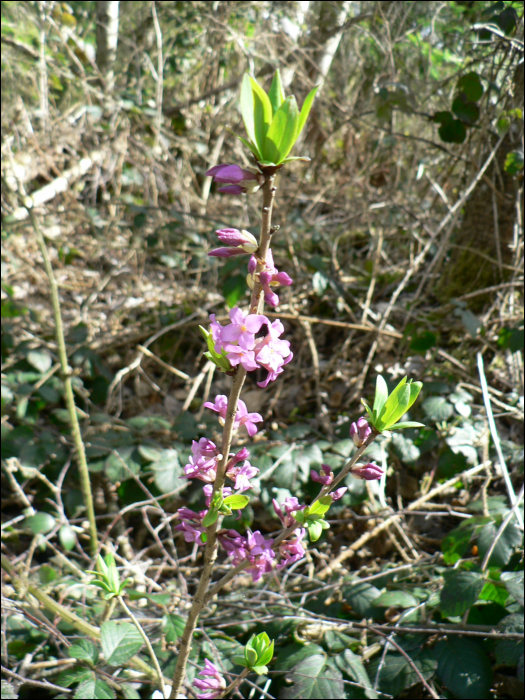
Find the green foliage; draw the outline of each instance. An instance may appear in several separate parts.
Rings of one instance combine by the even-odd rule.
[[[389,394],[386,382],[382,376],[378,374],[374,402],[372,410],[362,398],[362,402],[368,414],[371,425],[379,432],[417,427],[423,427],[423,424],[411,421],[399,423],[400,418],[407,413],[416,400],[423,385],[419,382],[413,382],[405,377],[401,380],[392,393]]]
[[[104,559],[98,554],[98,564],[100,571],[96,571],[86,570],[86,573],[91,573],[101,577],[101,580],[92,581],[91,583],[105,591],[104,599],[110,600],[111,598],[121,596],[129,580],[126,580],[121,583],[113,554],[109,552]]]
[[[274,650],[274,641],[271,641],[265,631],[257,635],[253,635],[247,643],[245,647],[243,656],[237,656],[233,658],[234,663],[250,669],[259,675],[264,675],[268,673],[267,665],[272,661]]]

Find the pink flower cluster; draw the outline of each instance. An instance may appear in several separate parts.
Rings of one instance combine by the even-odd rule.
[[[198,675],[204,677],[206,680],[195,679],[192,684],[204,692],[196,695],[196,697],[200,699],[211,699],[220,697],[223,693],[227,686],[224,678],[219,672],[218,668],[206,658],[204,669],[200,671]]]
[[[184,468],[184,478],[195,478],[205,482],[204,492],[207,497],[212,494],[211,485],[215,481],[217,470],[217,464],[221,456],[218,449],[212,441],[202,437],[198,442],[192,441],[192,454]],[[234,490],[241,492],[251,489],[250,479],[258,475],[259,469],[252,466],[248,460],[250,453],[247,448],[243,448],[229,459],[226,470],[226,476],[235,481]],[[227,492],[225,488],[223,496],[232,494]],[[243,461],[242,467],[237,465]],[[259,414],[248,414],[253,416]]]
[[[274,307],[279,306],[279,296],[271,289],[280,286],[290,286],[293,282],[292,278],[285,272],[279,272],[275,265],[272,250],[268,249],[262,270],[256,274],[258,259],[255,255],[258,248],[258,243],[254,236],[249,231],[226,228],[215,231],[219,239],[226,246],[212,250],[208,255],[214,257],[230,257],[245,254],[251,254],[248,266],[247,283],[252,290],[257,277],[260,281],[264,291],[265,302]]]
[[[262,415],[255,413],[249,413],[245,403],[239,399],[234,424],[234,429],[244,425],[250,437],[257,433],[256,423],[263,421]],[[217,395],[214,402],[206,402],[204,406],[218,413],[220,425],[224,425],[227,416],[228,398],[224,395]]]
[[[265,539],[263,535],[257,530],[254,534],[248,529],[248,535],[244,537],[234,530],[229,530],[218,533],[218,539],[223,547],[233,559],[234,566],[245,560],[249,560],[250,566],[246,569],[252,576],[253,581],[258,582],[264,573],[271,571],[272,567],[272,560],[275,558],[276,554],[272,547],[273,543],[273,538]]]
[[[258,314],[249,314],[245,316],[241,310],[236,307],[230,311],[231,325],[223,326],[215,320],[215,315],[210,315],[211,323],[210,330],[215,344],[214,348],[217,353],[221,353],[223,349],[227,353],[227,357],[233,367],[240,365],[247,371],[251,371],[261,368],[266,369],[268,373],[266,379],[258,383],[259,387],[265,388],[270,381],[275,380],[283,371],[283,367],[293,359],[289,341],[279,339],[284,331],[284,326],[278,319],[272,323],[265,316]],[[268,331],[265,337],[258,338],[254,337],[265,323]],[[207,403],[206,406],[217,411],[225,419],[225,410],[223,416],[220,409]]]

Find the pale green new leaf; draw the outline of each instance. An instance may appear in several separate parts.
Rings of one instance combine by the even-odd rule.
[[[307,522],[308,532],[309,530],[310,541],[313,542],[317,541],[320,537],[322,533],[323,528],[320,522]]]
[[[251,85],[253,98],[254,138],[251,139],[256,145],[261,155],[264,160],[272,160],[266,154],[264,149],[266,136],[269,128],[272,121],[273,113],[271,104],[267,94],[254,79],[249,76]]]
[[[275,115],[277,111],[281,106],[285,99],[281,78],[279,69],[277,70],[274,75],[268,94],[269,99],[272,106],[273,111],[273,115]]]
[[[376,427],[379,431],[385,429],[386,424],[389,420],[391,415],[398,405],[400,396],[403,391],[406,384],[407,378],[403,377],[402,379],[388,398],[381,412],[376,419]]]
[[[387,401],[388,397],[388,390],[386,382],[382,376],[378,374],[376,382],[376,389],[373,407],[374,416],[377,418],[381,413]]]
[[[394,405],[393,410],[387,415],[381,419],[384,425],[383,430],[388,430],[392,426],[406,413],[410,398],[410,386],[406,384],[401,395],[397,397],[397,405]]]
[[[305,124],[310,112],[316,93],[320,86],[317,86],[310,92],[306,98],[301,111],[298,123],[296,135],[296,140],[301,132]]]
[[[237,138],[250,150],[257,160],[258,161],[262,160],[261,154],[260,153],[256,146],[250,141],[242,137],[237,135]]]
[[[408,406],[406,410],[409,410],[416,400],[424,383],[420,382],[413,382],[409,385],[410,387],[410,397]]]
[[[265,149],[266,155],[277,164],[281,163],[289,153],[295,143],[297,124],[299,117],[296,100],[293,96],[286,99],[274,117],[266,138]]]
[[[259,665],[251,667],[251,670],[259,675],[265,675],[269,672],[267,666]]]
[[[373,411],[370,408],[367,404],[364,399],[361,399],[361,402],[363,406],[364,406],[366,410],[371,423],[373,425],[375,424],[374,415]]]
[[[255,144],[256,142],[255,133],[254,110],[254,100],[250,76],[246,73],[243,78],[240,97],[240,102],[241,112],[247,135],[251,142]]]
[[[218,518],[218,513],[216,510],[210,509],[206,515],[204,517],[202,523],[204,527],[208,527],[215,523]]]
[[[250,500],[249,496],[239,494],[235,494],[225,498],[223,502],[226,505],[230,508],[235,510],[242,509],[248,504]]]
[[[426,425],[421,423],[412,421],[405,421],[407,422],[396,423],[398,424],[392,426],[387,429],[390,430],[397,430],[401,429],[410,428],[424,427]]]

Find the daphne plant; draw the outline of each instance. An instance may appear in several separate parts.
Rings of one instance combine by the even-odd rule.
[[[104,596],[106,600],[121,596],[128,583],[128,578],[121,583],[118,571],[115,562],[113,553],[108,553],[104,560],[99,553],[98,560],[99,571],[95,571],[87,570],[86,572],[101,578],[90,582],[94,585],[105,591]]]
[[[182,534],[185,541],[204,548],[201,575],[180,642],[170,698],[178,697],[183,685],[194,632],[202,609],[236,575],[245,569],[255,583],[274,568],[283,569],[305,557],[307,532],[310,540],[315,543],[329,526],[325,517],[333,502],[342,497],[348,488],[339,483],[348,476],[369,480],[382,478],[383,470],[373,463],[359,463],[366,449],[382,431],[420,424],[398,422],[417,397],[422,384],[404,379],[389,397],[383,378],[378,379],[373,410],[367,408],[369,419],[362,417],[351,427],[350,434],[357,448],[356,453],[336,476],[328,465],[322,465],[319,473],[313,470],[310,477],[322,487],[310,504],[301,504],[296,497],[290,497],[280,504],[273,500],[273,506],[283,528],[272,537],[266,537],[259,531],[242,533],[221,527],[223,517],[248,506],[251,481],[260,471],[250,463],[250,451],[246,445],[236,452],[232,447],[235,431],[246,430],[250,438],[255,437],[264,418],[257,413],[251,413],[240,397],[247,374],[251,372],[263,373],[257,384],[263,389],[283,373],[293,354],[281,319],[270,320],[263,313],[265,303],[276,308],[280,302],[275,290],[294,283],[286,271],[277,269],[271,247],[277,227],[271,227],[272,209],[276,191],[275,176],[277,170],[292,160],[302,159],[289,155],[304,126],[317,90],[309,92],[300,113],[294,96],[285,97],[278,71],[274,76],[268,93],[249,75],[244,76],[240,102],[247,138],[239,137],[255,158],[255,164],[248,168],[227,164],[216,165],[206,173],[222,185],[219,191],[229,194],[252,194],[262,189],[262,207],[259,239],[245,229],[227,228],[216,231],[221,246],[208,254],[218,259],[247,254],[248,285],[251,290],[249,308],[231,308],[228,323],[220,324],[213,313],[207,328],[200,326],[207,348],[204,356],[232,379],[229,396],[221,394],[203,405],[215,413],[223,430],[220,446],[203,436],[194,440],[188,462],[184,467],[184,478],[202,481],[205,508],[197,512],[185,507],[179,509],[176,530]],[[251,638],[235,662],[245,669],[228,687],[218,669],[208,659],[194,684],[203,693],[197,697],[224,697],[234,690],[249,672],[266,673],[273,656],[273,644],[265,632]],[[212,584],[214,566],[220,547],[233,565],[223,577]]]

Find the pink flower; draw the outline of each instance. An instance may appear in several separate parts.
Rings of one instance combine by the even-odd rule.
[[[216,182],[223,183],[232,183],[225,187],[221,187],[218,191],[223,193],[238,194],[245,193],[252,194],[260,188],[259,177],[256,170],[253,171],[241,168],[240,166],[233,164],[220,164],[208,170],[204,175],[213,177]]]
[[[211,483],[215,481],[217,463],[217,459],[219,452],[215,444],[211,441],[205,438],[201,438],[197,444],[196,440],[192,442],[192,456],[189,457],[189,463],[184,466],[185,478],[196,478]]]
[[[299,510],[302,510],[307,506],[301,505],[296,497],[288,497],[280,507],[275,498],[272,502],[275,511],[285,528],[289,527],[297,522],[293,516],[292,513]]]
[[[356,447],[361,447],[365,442],[372,432],[372,430],[366,419],[362,415],[356,423],[352,423],[350,429],[350,435]]]
[[[332,501],[335,501],[340,499],[348,489],[347,487],[340,487],[340,488],[330,493],[331,497],[332,497]]]
[[[263,324],[269,324],[268,320],[265,316],[257,314],[249,314],[245,316],[239,308],[235,307],[230,312],[231,324],[222,329],[221,337],[224,342],[232,343],[237,342],[240,347],[245,350],[253,350],[255,342],[255,335],[260,329]]]
[[[220,697],[226,688],[226,682],[216,666],[207,659],[205,659],[205,668],[197,674],[206,678],[206,680],[195,679],[192,684],[200,690],[206,691],[197,695],[197,698],[210,699]]]
[[[254,424],[258,422],[262,422],[263,418],[257,413],[249,413],[245,403],[239,399],[234,425],[235,430],[241,425],[245,425],[250,436],[257,434],[257,429]],[[224,425],[227,413],[228,405],[228,398],[224,395],[217,395],[214,403],[207,402],[203,405],[219,414],[219,422]]]
[[[282,286],[287,286],[292,285],[293,281],[286,272],[279,272],[275,266],[271,249],[269,249],[266,256],[265,269],[261,271],[259,276],[265,295],[265,302],[274,307],[279,305],[279,297],[272,291],[271,287]],[[248,264],[248,269],[249,275],[247,280],[250,287],[253,288],[253,278],[257,265],[256,257],[252,256]]]
[[[224,346],[227,353],[227,357],[232,367],[234,367],[240,364],[247,371],[252,371],[257,369],[259,365],[255,361],[255,356],[253,350],[244,350],[240,347],[235,345],[228,344]]]
[[[230,458],[227,466],[227,470],[233,469],[239,461],[247,460],[250,456],[249,450],[244,446],[239,452],[232,456]]]
[[[185,542],[195,542],[199,545],[204,544],[201,539],[201,534],[205,532],[206,528],[202,524],[202,520],[208,511],[204,510],[197,513],[187,508],[180,508],[178,511],[178,516],[182,522],[173,529],[183,531]]]
[[[367,480],[376,480],[381,478],[383,474],[383,470],[376,464],[372,462],[365,465],[356,465],[349,471],[355,478]]]
[[[279,545],[279,552],[283,560],[277,565],[277,569],[281,569],[296,562],[304,556],[305,550],[301,543],[307,531],[303,528],[298,528],[293,534],[294,539],[290,540],[286,540]]]
[[[329,465],[323,464],[322,463],[321,468],[324,473],[323,475],[319,475],[317,471],[311,469],[310,475],[311,479],[316,482],[320,483],[324,485],[329,485],[333,482],[334,475]]]
[[[245,426],[249,435],[252,437],[257,433],[257,429],[254,423],[262,422],[263,420],[262,416],[257,413],[248,413],[246,405],[242,400],[239,400],[237,413],[235,421],[236,424]]]
[[[279,337],[284,331],[283,323],[278,319],[272,323],[268,323],[268,333],[266,337],[257,341],[255,348],[255,358],[259,365],[268,371],[266,379],[257,384],[262,388],[266,387],[269,382],[275,380],[279,374],[283,371],[282,367],[293,359],[293,354],[290,350],[290,345],[289,341],[280,340]]]
[[[242,467],[228,467],[226,474],[230,479],[235,480],[234,490],[242,492],[251,488],[250,479],[256,477],[260,470],[254,467],[246,460]]]
[[[219,248],[212,251],[207,255],[218,257],[229,257],[241,254],[253,254],[258,248],[258,243],[255,237],[249,232],[245,230],[240,231],[236,229],[221,229],[216,231],[220,241],[230,247],[224,248]]]
[[[242,536],[234,530],[229,530],[225,532],[218,532],[218,538],[221,544],[232,558],[235,565],[245,560],[249,561],[251,566],[246,569],[252,576],[254,582],[258,581],[264,572],[270,571],[272,567],[271,562],[276,557],[272,547],[273,541],[270,537],[267,541],[259,531],[252,533],[249,529],[247,537]]]

